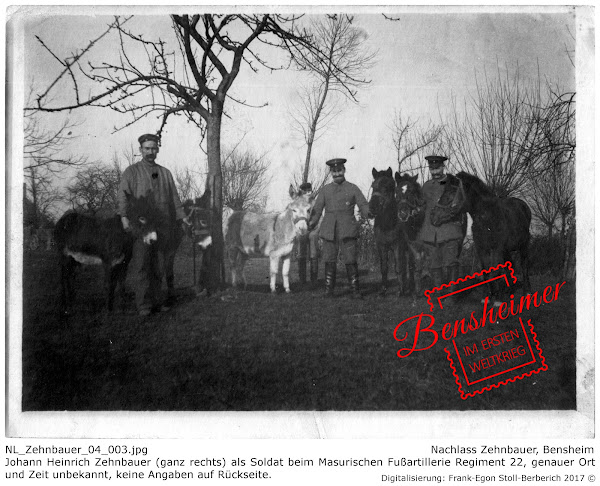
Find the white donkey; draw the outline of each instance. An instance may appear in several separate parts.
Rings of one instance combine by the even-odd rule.
[[[247,211],[235,211],[229,216],[226,227],[225,241],[231,269],[232,285],[236,288],[239,275],[246,286],[244,267],[248,257],[270,257],[270,284],[271,292],[276,293],[276,281],[280,259],[283,258],[282,269],[283,285],[286,293],[290,293],[289,282],[289,274],[291,255],[296,238],[307,233],[307,226],[312,206],[312,196],[296,192],[291,185],[289,191],[292,201],[282,213],[276,213],[260,214]]]

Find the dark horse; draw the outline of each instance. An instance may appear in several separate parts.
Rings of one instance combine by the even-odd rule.
[[[197,295],[203,295],[210,293],[209,284],[209,267],[212,256],[212,238],[211,234],[212,224],[212,212],[210,208],[210,191],[208,188],[202,196],[193,200],[189,199],[183,203],[184,210],[189,222],[186,233],[192,242],[194,286]],[[183,237],[182,233],[180,237],[174,244],[175,251],[179,246]],[[199,274],[197,271],[197,256],[199,256]],[[171,275],[173,274],[171,267]]]
[[[119,285],[122,305],[124,305],[124,286],[128,265],[131,259],[134,241],[139,238],[146,244],[156,244],[162,221],[158,211],[149,197],[134,198],[128,195],[130,231],[124,231],[119,215],[107,219],[103,219],[71,211],[62,216],[55,226],[54,238],[59,255],[61,274],[61,297],[62,313],[67,314],[74,297],[74,285],[75,269],[80,265],[102,265],[104,269],[104,284],[106,296],[106,306],[110,312],[113,308],[115,288]]]
[[[473,237],[478,257],[484,269],[492,267],[510,260],[511,252],[518,252],[523,276],[523,282],[526,290],[530,289],[528,252],[530,237],[531,210],[525,202],[520,199],[512,197],[501,198],[496,196],[478,177],[461,171],[457,176],[462,182],[466,198],[464,208],[471,216],[473,221],[472,228]],[[492,293],[497,293],[497,288],[492,288]]]
[[[425,203],[420,185],[417,181],[418,176],[412,177],[405,173],[402,177],[397,171],[395,175],[396,189],[397,214],[399,224],[401,261],[403,262],[401,273],[404,284],[403,287],[407,290],[412,290],[413,305],[416,301],[416,297],[421,291],[425,250],[424,245],[418,238],[420,230],[424,222],[425,210]]]
[[[374,236],[380,262],[381,280],[381,296],[386,294],[388,283],[388,254],[391,250],[394,256],[395,272],[399,287],[398,291],[400,295],[403,291],[401,273],[400,239],[395,194],[395,185],[391,168],[385,171],[377,171],[374,167],[372,173],[374,180],[372,184],[372,192],[369,204],[369,211],[375,217],[374,226]]]

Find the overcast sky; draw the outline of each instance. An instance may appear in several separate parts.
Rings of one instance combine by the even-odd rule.
[[[498,66],[513,73],[517,66],[523,80],[536,81],[538,73],[567,90],[575,90],[575,71],[566,52],[575,50],[575,14],[572,8],[540,7],[505,10],[413,7],[404,9],[395,22],[387,20],[379,13],[358,13],[353,24],[367,32],[369,47],[378,51],[377,62],[366,76],[372,81],[369,87],[358,92],[359,105],[347,104],[334,125],[314,146],[313,163],[321,163],[332,157],[347,157],[347,179],[358,184],[366,195],[371,181],[371,169],[396,168],[390,128],[395,109],[414,119],[439,121],[438,111],[448,109],[452,95],[461,100],[474,91],[476,76],[496,76]],[[305,147],[291,129],[288,110],[303,75],[291,70],[254,73],[245,66],[234,84],[233,95],[256,105],[269,104],[263,108],[252,108],[228,102],[226,108],[231,118],[225,118],[222,145],[232,146],[245,134],[244,143],[258,152],[268,152],[273,176],[269,208],[283,208],[292,172],[304,161]],[[63,57],[76,48],[82,47],[104,30],[111,16],[59,16],[48,10],[41,15],[35,9],[17,17],[15,26],[22,28],[25,87],[32,82],[39,88],[53,79],[59,70],[57,64],[33,36],[38,36]],[[159,122],[153,117],[113,134],[113,127],[123,125],[129,120],[104,108],[75,111],[70,117],[83,123],[74,130],[79,140],[72,153],[88,155],[90,159],[110,162],[113,154],[130,148],[140,134],[158,130]],[[203,157],[198,148],[198,132],[190,125],[175,123],[166,126],[158,162],[172,169],[197,164]],[[166,13],[160,15],[135,17],[129,29],[144,34],[145,38],[172,40],[171,22]],[[87,60],[100,60],[115,53],[117,48],[114,37],[107,37],[97,44]],[[78,13],[98,13],[89,8]]]

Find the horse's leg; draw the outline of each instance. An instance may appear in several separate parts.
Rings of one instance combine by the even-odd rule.
[[[409,251],[407,255],[408,265],[408,270],[411,280],[412,306],[416,305],[417,297],[421,292],[422,271],[423,263],[422,253],[413,245],[409,245],[408,248]]]
[[[523,275],[525,292],[529,293],[531,289],[531,286],[529,278],[529,241],[521,248],[520,255],[521,264]]]
[[[247,287],[247,283],[245,273],[245,266],[247,262],[249,257],[246,253],[240,252],[239,255],[240,262],[239,266],[241,278],[241,279],[243,283],[245,291]]]
[[[502,249],[496,248],[490,251],[490,259],[488,268],[496,267],[498,265],[506,263],[506,261],[510,261],[510,253],[506,254]],[[491,294],[495,307],[499,307],[501,303],[502,296],[506,291],[504,287],[496,280],[490,283],[492,291]]]
[[[415,271],[416,259],[417,252],[413,249],[407,246],[406,257],[406,265],[407,281],[408,287],[407,292],[412,293],[414,296],[416,285],[416,275]]]
[[[397,291],[397,295],[400,296],[404,293],[404,280],[402,274],[403,265],[402,258],[401,244],[398,240],[393,246],[394,262],[394,266],[397,283],[398,287]]]
[[[117,267],[111,267],[110,263],[103,263],[104,271],[105,284],[106,300],[106,309],[110,312],[112,312],[114,307],[114,296],[116,284],[116,279],[118,270]]]
[[[73,298],[73,287],[72,283],[73,275],[73,262],[72,258],[61,254],[59,263],[60,267],[61,295],[61,312],[68,315],[70,304]]]
[[[387,289],[388,264],[388,250],[387,245],[383,244],[378,244],[377,246],[379,254],[380,263],[381,281],[381,286],[380,295],[385,296]]]
[[[233,288],[237,288],[237,276],[238,254],[238,249],[234,247],[228,249],[228,257],[230,265],[231,279],[231,283]]]
[[[279,266],[280,258],[279,256],[270,256],[270,285],[271,293],[276,293],[276,280]]]
[[[291,261],[291,255],[283,256],[282,271],[283,285],[286,293],[290,293],[291,292],[289,286],[289,273]]]
[[[169,246],[167,250],[164,252],[165,272],[165,276],[167,287],[167,303],[172,304],[175,298],[174,281],[174,264],[175,256],[177,248],[175,247]]]
[[[120,306],[121,312],[125,312],[125,286],[127,271],[127,262],[123,262],[115,267],[114,267],[113,271],[115,272],[115,286],[118,287],[118,297],[120,302]]]

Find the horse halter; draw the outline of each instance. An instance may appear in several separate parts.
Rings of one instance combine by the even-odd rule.
[[[210,235],[211,231],[211,227],[212,211],[202,208],[198,206],[191,206],[191,210],[187,217],[190,222],[190,227],[192,236],[195,237]],[[198,229],[194,223],[193,216],[196,211],[203,211],[201,210],[208,211],[208,220],[201,220],[200,223],[201,229]]]
[[[407,197],[398,197],[396,201],[398,206],[398,218],[404,223],[415,216],[419,214],[421,206],[419,202],[418,195],[413,202]],[[408,185],[405,185],[406,192],[399,192],[399,194],[405,195],[408,191]],[[407,208],[410,210],[406,212],[402,209]],[[402,215],[400,214],[402,211]]]
[[[369,204],[370,206],[374,198],[378,198],[382,201],[381,206],[381,211],[392,203],[395,203],[394,193],[395,189],[393,186],[393,178],[392,181],[392,185],[390,189],[390,194],[385,193],[378,188],[376,190],[375,185],[378,180],[382,181],[382,178],[373,181],[371,188],[371,194],[369,200]]]

